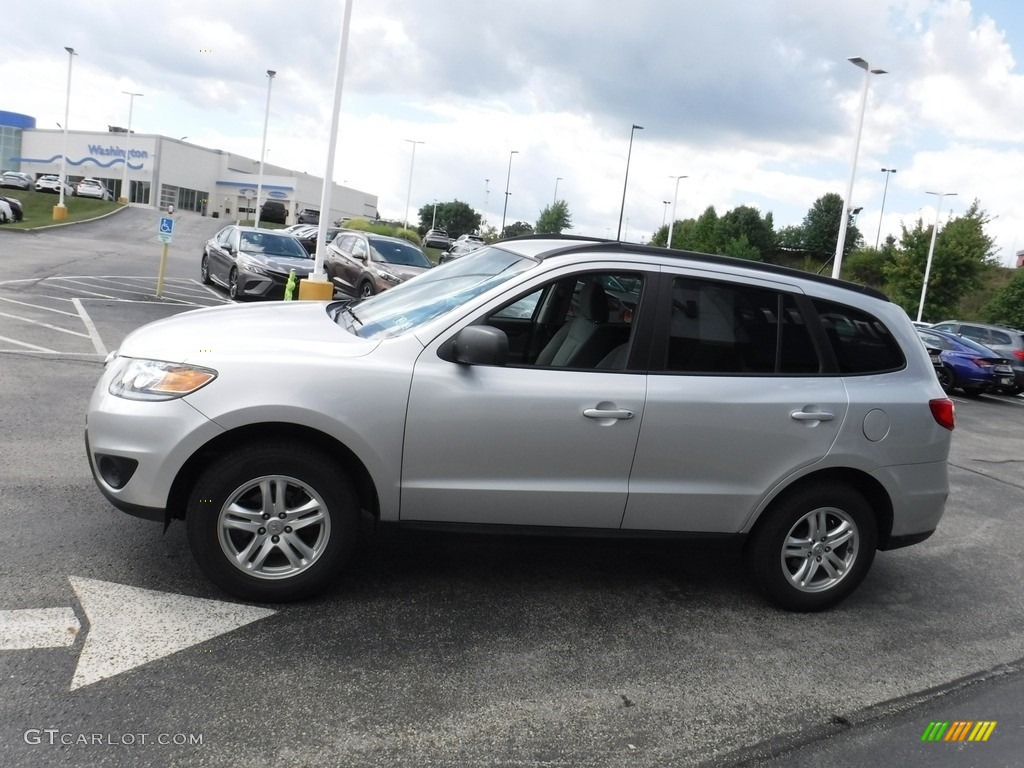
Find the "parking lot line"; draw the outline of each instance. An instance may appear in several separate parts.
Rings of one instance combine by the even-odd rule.
[[[4,317],[22,321],[23,322],[43,327],[63,333],[84,338],[88,338],[88,334],[63,328],[47,323],[26,318],[21,316],[0,312],[0,317]]]
[[[76,308],[80,317],[88,332],[89,337],[92,341],[97,353],[106,356],[108,352],[91,318],[78,298],[75,298],[71,301]]]
[[[34,351],[58,354],[58,351],[10,338],[4,336],[0,336],[0,341],[8,342],[20,346],[28,348]],[[0,350],[1,351],[11,351],[9,350]]]
[[[0,296],[0,301],[5,301],[14,304],[56,313],[72,317],[76,316],[75,312],[70,312],[40,305],[16,300]]]

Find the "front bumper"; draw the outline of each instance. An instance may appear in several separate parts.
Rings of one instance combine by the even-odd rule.
[[[108,373],[102,377],[95,390],[87,413],[86,436],[87,456],[95,482],[105,497],[118,509],[143,518],[161,520],[168,503],[172,487],[181,469],[192,456],[224,430],[181,399],[159,402],[127,400],[108,393]],[[131,468],[116,477],[111,474],[111,465]]]

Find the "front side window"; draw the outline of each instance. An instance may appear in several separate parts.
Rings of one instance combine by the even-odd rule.
[[[794,375],[819,373],[821,366],[804,318],[794,296],[761,287],[684,277],[678,277],[673,280],[671,316],[665,366],[666,371],[716,375],[773,374]]]

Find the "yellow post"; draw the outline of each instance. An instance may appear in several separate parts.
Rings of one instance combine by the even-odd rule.
[[[319,279],[315,279],[311,277],[300,280],[299,285],[299,300],[327,301],[332,300],[334,291],[332,283],[326,280],[325,276]]]
[[[156,290],[156,297],[161,298],[168,254],[168,245],[166,242],[163,246],[162,253],[159,266]]]
[[[63,221],[67,219],[67,207],[59,204],[54,206],[52,210],[53,212],[52,217],[54,221]]]

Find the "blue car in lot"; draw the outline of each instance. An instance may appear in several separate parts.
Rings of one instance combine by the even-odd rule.
[[[977,396],[989,391],[1012,387],[1014,383],[1014,372],[1010,360],[979,343],[967,338],[937,330],[918,328],[918,334],[926,347],[939,350],[940,365],[936,365],[936,373],[943,388],[947,393],[959,387],[967,396]]]

